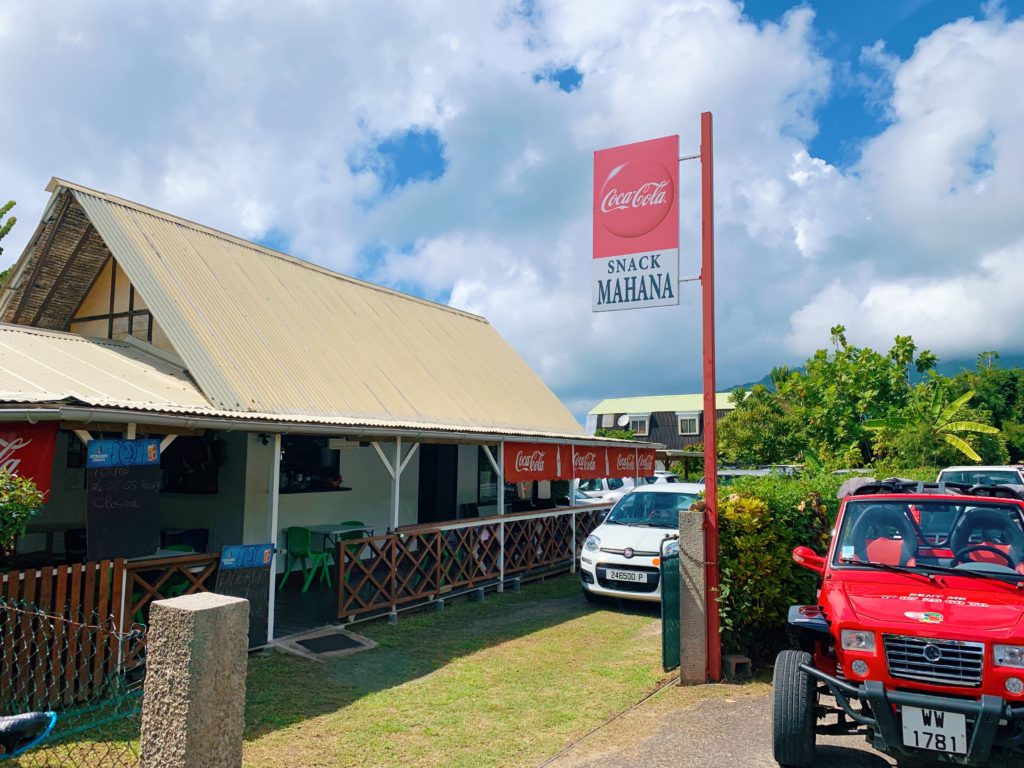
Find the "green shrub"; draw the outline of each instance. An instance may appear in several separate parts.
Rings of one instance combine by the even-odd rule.
[[[40,510],[44,501],[43,495],[30,478],[25,478],[10,474],[0,469],[0,550],[7,551],[13,548],[15,538],[24,533],[28,520]]]
[[[797,565],[790,556],[795,547],[805,545],[820,553],[826,551],[839,504],[835,494],[845,478],[827,473],[797,477],[775,476],[741,478],[719,492],[720,611],[725,651],[742,653],[757,658],[767,658],[786,645],[788,608],[793,604],[814,603],[819,580],[815,574]]]

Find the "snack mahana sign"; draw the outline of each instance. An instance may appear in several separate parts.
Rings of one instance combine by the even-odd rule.
[[[678,305],[679,255],[678,173],[679,160],[678,135],[595,151],[592,288],[593,311],[603,311],[671,305]]]

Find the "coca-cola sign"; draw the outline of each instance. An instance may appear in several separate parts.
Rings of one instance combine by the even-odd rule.
[[[600,223],[616,236],[634,238],[649,232],[661,223],[671,209],[674,198],[674,188],[667,170],[656,164],[627,163],[617,169],[618,173],[607,180],[601,194]]]
[[[505,480],[511,482],[541,481],[546,480],[592,479],[609,476],[606,448],[593,445],[582,445],[506,442],[504,448],[504,466]]]
[[[31,445],[32,441],[19,437],[14,437],[13,439],[7,440],[0,438],[0,472],[4,472],[13,475],[19,474],[18,470],[22,460],[29,454],[25,449]]]
[[[43,494],[48,493],[50,488],[57,428],[56,422],[37,424],[13,424],[0,426],[0,471],[19,476],[31,478]]]
[[[545,465],[545,455],[543,451],[537,450],[530,452],[517,451],[515,461],[515,468],[517,472],[532,473],[543,473]]]
[[[512,482],[522,482],[558,479],[560,468],[563,464],[568,464],[567,460],[563,462],[559,454],[559,446],[550,444],[532,443],[520,443],[506,442],[504,451],[505,479]]]
[[[638,450],[637,463],[638,475],[642,477],[648,477],[653,476],[655,469],[655,452],[652,450]]]
[[[597,453],[595,450],[585,451],[578,449],[574,457],[573,468],[579,472],[592,472],[597,471]]]
[[[598,311],[678,304],[678,251],[679,247],[678,178],[678,135],[595,152],[592,285],[593,311]]]
[[[637,449],[630,447],[609,447],[608,452],[610,474],[617,477],[634,477],[638,476],[637,467]]]

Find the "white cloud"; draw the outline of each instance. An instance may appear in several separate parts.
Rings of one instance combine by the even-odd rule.
[[[278,232],[291,240],[291,252],[332,267],[417,290],[484,314],[574,408],[606,396],[698,390],[700,365],[698,286],[685,284],[680,308],[592,315],[589,306],[591,152],[601,147],[679,132],[683,151],[697,151],[699,112],[715,114],[719,383],[757,379],[774,364],[793,361],[827,341],[827,328],[839,321],[882,346],[899,332],[942,354],[986,348],[1021,349],[1024,343],[993,321],[983,283],[1014,272],[1024,234],[1018,211],[1024,188],[1024,104],[1015,93],[1024,73],[1024,23],[1006,21],[996,5],[980,20],[965,19],[933,32],[902,62],[877,43],[861,53],[883,76],[876,94],[892,125],[866,143],[861,161],[848,170],[833,167],[807,149],[837,68],[816,49],[813,13],[800,7],[775,24],[754,24],[729,0],[537,1],[528,13],[508,0],[453,3],[440,0],[344,5],[309,0],[257,5],[226,0],[200,6],[60,1],[41,10],[28,3],[0,5],[0,70],[5,73],[5,108],[0,114],[0,195],[17,198],[20,223],[4,242],[6,259],[16,258],[46,200],[42,188],[54,173],[252,238]],[[373,152],[381,140],[409,130],[438,132],[448,166],[438,181],[409,183],[384,195]],[[682,166],[682,275],[697,274],[699,253],[698,166]],[[570,62],[584,76],[579,88],[567,94],[532,75]],[[955,300],[959,308],[944,313],[934,308]]]
[[[1024,263],[1024,238],[1009,247],[984,255],[969,273],[930,278],[926,280],[907,279],[869,284],[865,292],[853,290],[836,279],[793,315],[791,332],[786,341],[793,350],[800,351],[822,346],[830,328],[840,320],[846,326],[851,343],[887,350],[896,334],[910,334],[924,348],[938,341],[947,355],[972,356],[981,350],[990,348],[1020,350],[1019,330],[1024,324],[1024,302],[1020,301],[1020,271]]]

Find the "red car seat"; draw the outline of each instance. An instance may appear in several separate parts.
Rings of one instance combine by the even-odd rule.
[[[1019,523],[1012,518],[1010,514],[1001,510],[986,508],[967,509],[954,526],[950,539],[950,546],[954,555],[964,549],[973,546],[986,546],[1005,553],[1019,572],[1024,573],[1024,532]],[[990,563],[1007,566],[1007,560],[993,552],[979,551],[969,552],[966,559],[972,562]]]
[[[914,566],[918,547],[917,534],[902,505],[870,507],[861,513],[852,530],[851,537],[857,559],[891,565]]]

